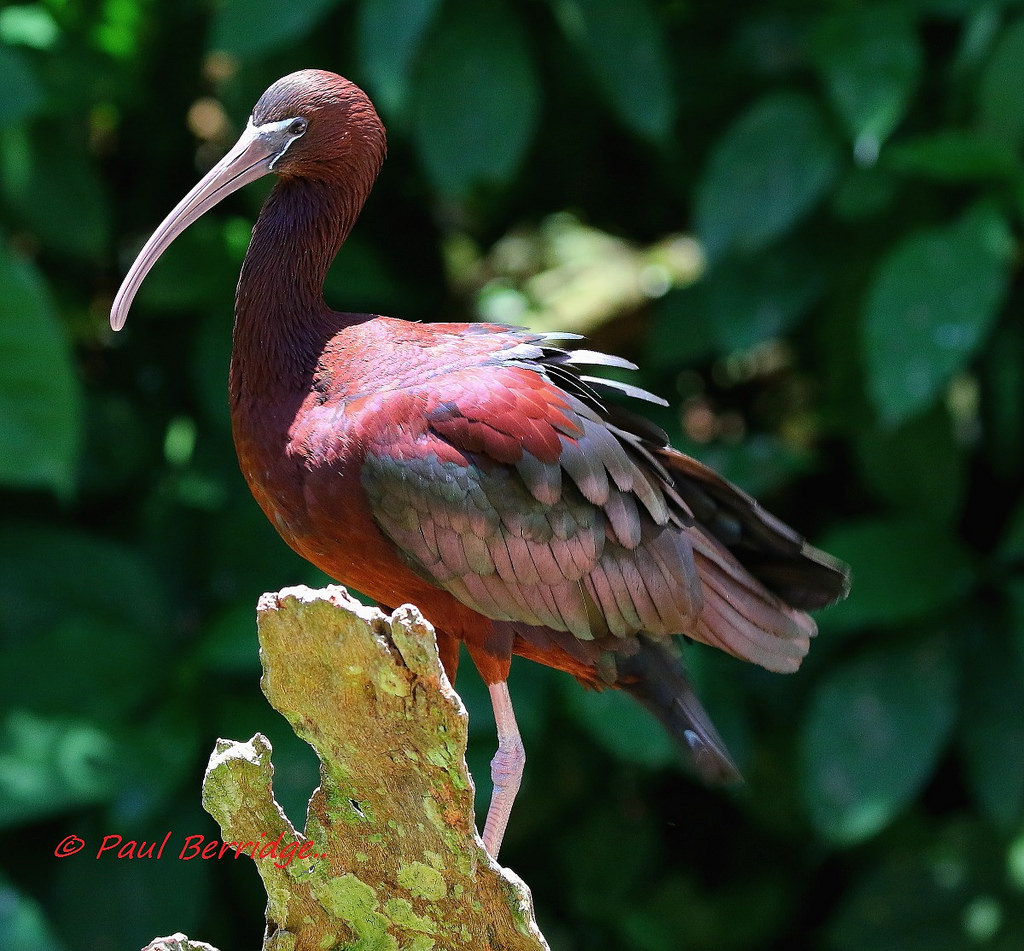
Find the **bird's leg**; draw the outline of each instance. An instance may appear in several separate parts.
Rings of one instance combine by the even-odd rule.
[[[483,834],[483,840],[485,847],[492,857],[496,858],[506,829],[514,801],[519,789],[526,759],[525,750],[517,725],[506,680],[488,685],[495,718],[498,740],[498,748],[491,764],[491,773],[493,788]]]

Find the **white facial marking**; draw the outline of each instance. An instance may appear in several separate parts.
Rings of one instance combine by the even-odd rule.
[[[254,128],[252,118],[249,119],[248,127],[252,127],[258,135],[283,144],[275,158],[269,164],[268,168],[272,170],[288,150],[293,142],[304,134],[308,128],[308,121],[299,115],[263,124]],[[300,119],[305,123],[299,132],[290,127]]]

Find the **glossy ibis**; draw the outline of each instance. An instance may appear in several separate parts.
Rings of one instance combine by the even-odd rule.
[[[671,448],[661,430],[604,398],[657,399],[639,388],[587,375],[587,366],[633,367],[625,361],[574,346],[577,337],[482,324],[424,324],[332,310],[321,296],[325,274],[354,224],[385,157],[385,131],[368,97],[353,83],[326,71],[302,70],[278,80],[262,95],[239,141],[172,211],[143,248],[113,303],[111,326],[120,329],[142,279],[173,238],[208,209],[247,183],[271,172],[278,178],[255,225],[237,288],[229,390],[234,439],[242,471],[257,501],[289,546],[329,575],[389,608],[413,602],[435,626],[442,662],[453,680],[462,641],[490,689],[499,743],[492,767],[494,790],[482,838],[496,856],[526,761],[506,682],[513,653],[568,672],[588,686],[625,688],[653,710],[687,748],[706,779],[729,780],[737,772],[686,678],[670,638],[681,633],[777,672],[797,669],[816,630],[806,610],[822,607],[847,593],[848,572],[707,467]]]

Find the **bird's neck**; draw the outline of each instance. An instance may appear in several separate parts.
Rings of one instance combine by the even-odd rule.
[[[356,220],[367,192],[354,186],[342,187],[338,183],[303,179],[281,179],[272,190],[255,225],[237,288],[232,365],[232,398],[240,397],[239,386],[254,391],[300,390],[307,386],[326,342],[356,316],[333,312],[323,300],[323,285],[328,270]]]

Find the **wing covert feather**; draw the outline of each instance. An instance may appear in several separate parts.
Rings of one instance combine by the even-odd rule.
[[[617,638],[628,651],[640,632],[659,638],[680,632],[776,671],[797,669],[816,627],[800,608],[817,606],[845,589],[844,567],[818,552],[733,485],[667,445],[665,434],[646,420],[601,402],[601,390],[625,389],[576,373],[574,363],[620,363],[551,346],[543,335],[515,334],[494,327],[479,329],[480,339],[492,333],[495,347],[445,371],[433,364],[429,380],[378,394],[349,428],[361,446],[361,478],[376,522],[413,569],[479,613],[497,621],[570,633],[580,640]]]
[[[376,428],[363,457],[362,481],[378,524],[418,572],[489,618],[570,631],[583,640],[603,636],[630,637],[643,630],[666,635],[692,627],[700,608],[700,589],[687,539],[671,521],[665,497],[635,458],[591,409],[538,374],[522,368],[497,366],[456,372],[432,381],[428,392],[396,391],[389,406],[374,406],[375,415],[385,412],[394,425]]]

